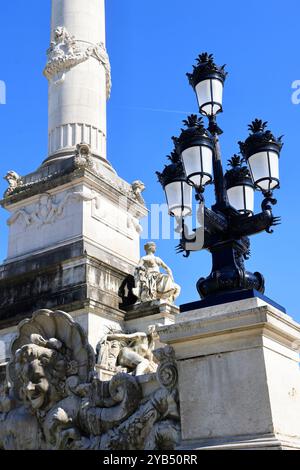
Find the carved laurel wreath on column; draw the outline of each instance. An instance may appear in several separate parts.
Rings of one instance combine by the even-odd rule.
[[[86,61],[92,57],[98,60],[102,64],[105,69],[106,75],[106,85],[107,99],[109,99],[112,85],[111,78],[111,68],[109,58],[104,44],[102,43],[97,44],[87,47],[82,45],[80,41],[70,34],[65,27],[59,26],[54,32],[54,41],[51,42],[50,47],[47,52],[48,57],[48,61],[44,70],[44,75],[49,81],[54,80],[56,84],[62,83],[65,78],[65,73],[72,68],[81,63]]]

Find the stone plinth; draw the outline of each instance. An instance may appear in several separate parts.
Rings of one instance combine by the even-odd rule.
[[[287,315],[267,303],[260,305],[262,299],[251,299],[241,301],[239,306],[227,304],[191,312],[191,320],[188,319],[188,311],[180,315],[175,325],[159,328],[160,340],[174,348],[178,365],[182,436],[181,449],[300,449],[300,379],[299,362],[300,326]]]
[[[137,303],[127,308],[125,317],[126,327],[131,330],[147,332],[148,327],[155,324],[159,326],[170,325],[174,324],[176,316],[179,314],[179,308],[176,306],[163,300],[153,300],[153,301]]]

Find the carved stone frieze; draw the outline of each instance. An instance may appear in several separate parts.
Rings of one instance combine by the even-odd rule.
[[[58,202],[56,201],[56,197],[46,193],[40,195],[39,200],[35,205],[35,207],[30,211],[26,209],[21,209],[14,212],[7,222],[8,225],[13,225],[20,217],[25,225],[27,227],[32,225],[41,226],[54,223],[59,218],[63,217],[66,206],[69,202],[78,200],[89,201],[94,201],[97,208],[99,205],[99,199],[94,191],[74,191],[66,193],[64,197]]]
[[[115,372],[121,369],[138,376],[143,374],[156,372],[157,364],[153,355],[153,350],[157,336],[155,326],[149,326],[147,334],[143,332],[125,333],[121,332],[111,332],[105,335],[98,344],[98,363],[100,367]]]

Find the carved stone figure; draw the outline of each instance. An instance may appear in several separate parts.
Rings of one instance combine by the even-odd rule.
[[[73,67],[87,60],[92,56],[101,62],[105,69],[106,73],[106,78],[107,98],[109,98],[111,90],[111,70],[109,58],[103,43],[97,44],[87,47],[82,45],[74,36],[69,33],[65,27],[58,26],[54,32],[54,41],[50,42],[50,47],[48,51],[48,62],[44,70],[44,74],[48,80],[53,80],[57,86],[65,80],[65,73]]]
[[[18,335],[12,344],[11,351],[12,355],[8,370],[8,385],[3,388],[0,398],[0,449],[15,450],[47,449],[51,450],[72,449],[110,450],[153,449],[174,449],[180,440],[180,428],[176,379],[167,380],[167,387],[162,380],[156,391],[149,397],[143,399],[141,388],[135,376],[123,373],[115,375],[110,382],[102,382],[96,377],[94,369],[94,353],[88,343],[85,332],[67,313],[42,310],[35,313],[31,319],[23,321],[19,326]],[[166,353],[158,352],[158,356],[163,358],[164,370],[168,362],[170,370],[160,374],[160,365],[158,369],[158,375],[173,377],[176,368],[172,354],[166,349]]]
[[[154,242],[150,242],[145,245],[146,256],[142,257],[135,271],[135,287],[133,290],[133,294],[142,302],[158,299],[164,299],[172,303],[173,303],[180,293],[180,286],[174,282],[172,271],[159,257],[155,256],[156,249],[156,245]],[[161,273],[160,268],[164,269],[167,273]]]
[[[145,202],[143,197],[141,193],[145,191],[145,186],[143,182],[139,180],[137,180],[133,182],[131,186],[132,186],[132,191],[135,197],[140,204],[145,205]]]
[[[155,330],[155,326],[149,326],[148,334],[142,332],[130,333],[121,333],[117,332],[108,334],[103,338],[98,346],[99,350],[99,354],[98,363],[109,370],[117,370],[118,365],[119,366],[137,376],[155,372],[157,368],[157,364],[154,362],[153,351],[157,335]]]
[[[141,234],[143,232],[143,228],[139,221],[137,217],[135,217],[129,213],[127,217],[127,228],[135,230],[138,234]]]
[[[76,151],[74,159],[74,163],[76,168],[88,168],[92,170],[94,169],[94,166],[91,153],[90,145],[83,142],[79,144],[78,144],[76,148]]]
[[[6,197],[12,194],[16,188],[22,185],[22,181],[21,178],[15,171],[11,170],[4,176],[4,179],[8,182],[9,186],[9,188],[5,191],[4,196],[5,197]]]
[[[138,180],[132,183],[128,193],[124,192],[124,196],[125,195],[129,197],[128,206],[127,225],[128,229],[131,229],[140,234],[142,233],[143,229],[142,225],[139,222],[139,217],[135,205],[130,202],[131,199],[133,199],[145,207],[145,202],[143,198],[142,193],[145,189],[144,183]]]

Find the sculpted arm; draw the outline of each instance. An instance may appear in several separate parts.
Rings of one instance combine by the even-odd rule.
[[[161,267],[169,274],[172,279],[173,279],[173,274],[171,269],[165,264],[161,258],[156,258],[157,264]]]
[[[137,266],[137,269],[143,268],[144,270],[145,266],[144,263],[144,259],[142,256],[142,259],[141,257]]]

